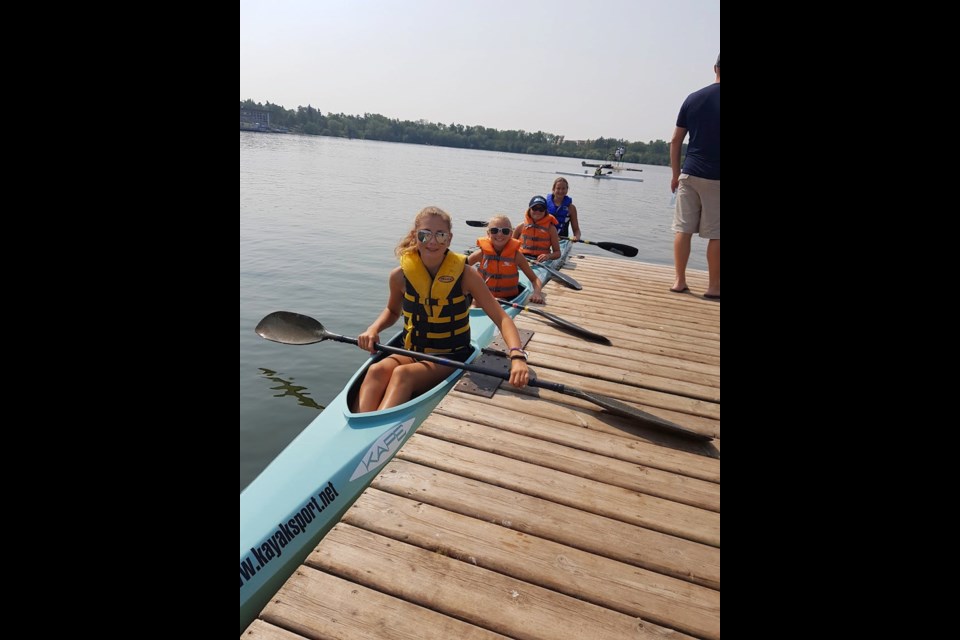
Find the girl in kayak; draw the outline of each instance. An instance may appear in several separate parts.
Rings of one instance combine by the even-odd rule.
[[[520,250],[522,244],[511,236],[513,231],[510,219],[504,215],[496,215],[487,222],[487,236],[476,239],[479,249],[471,254],[468,259],[468,264],[473,265],[480,263],[479,268],[480,273],[494,297],[500,299],[510,299],[519,294],[519,271],[523,271],[534,287],[529,301],[542,304],[544,300],[541,290],[543,285],[530,266],[526,258]]]
[[[514,229],[513,236],[521,241],[521,251],[527,258],[543,262],[562,257],[557,229],[558,222],[555,217],[547,213],[547,200],[542,196],[537,195],[532,198],[525,214],[525,223]]]
[[[551,196],[546,198],[547,212],[555,217],[557,221],[557,228],[559,236],[568,236],[568,229],[572,225],[574,241],[580,241],[581,235],[576,206],[572,204],[572,200],[567,194],[569,190],[569,184],[566,178],[558,177],[553,183]]]
[[[495,323],[508,347],[511,360],[510,383],[516,387],[524,387],[528,381],[526,358],[516,326],[493,296],[478,271],[466,267],[466,256],[448,250],[453,236],[450,216],[439,207],[426,207],[417,214],[412,227],[395,249],[401,264],[389,274],[389,295],[387,305],[374,322],[357,339],[360,348],[375,354],[380,333],[394,324],[400,316],[404,319],[403,348],[463,362],[472,355],[469,317],[470,295]],[[389,355],[370,366],[358,394],[355,412],[369,412],[397,406],[428,390],[450,375],[452,368],[402,355]]]

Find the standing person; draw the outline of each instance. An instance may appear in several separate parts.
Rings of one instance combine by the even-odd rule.
[[[510,383],[517,387],[526,386],[529,374],[516,325],[497,302],[476,270],[466,267],[466,256],[448,250],[452,237],[450,216],[439,207],[426,207],[417,214],[413,226],[395,249],[401,264],[389,274],[389,295],[387,305],[374,322],[357,339],[359,348],[375,353],[380,332],[392,326],[401,315],[404,319],[403,347],[408,350],[428,353],[463,362],[472,355],[468,295],[472,296],[498,327],[511,355]],[[355,412],[382,410],[399,405],[435,386],[453,371],[449,367],[400,355],[389,355],[369,367],[358,394]]]
[[[676,279],[671,291],[677,293],[689,292],[685,272],[691,249],[692,234],[698,231],[701,238],[708,239],[707,254],[709,281],[704,298],[720,300],[720,55],[714,67],[716,78],[714,83],[689,95],[681,106],[670,148],[672,176],[671,191],[677,194],[673,228],[675,232],[674,251]],[[690,140],[681,173],[680,155],[683,141],[689,130]]]
[[[572,200],[567,194],[570,187],[565,177],[558,177],[553,183],[551,196],[546,199],[547,205],[547,212],[555,217],[557,221],[558,236],[567,236],[570,225],[572,225],[574,241],[579,241],[581,236],[576,205],[572,205]]]
[[[487,236],[476,239],[479,249],[469,256],[468,264],[472,265],[480,263],[479,271],[494,297],[500,299],[510,299],[519,294],[519,271],[523,271],[534,287],[530,299],[533,303],[543,303],[542,283],[530,267],[526,258],[520,250],[521,246],[520,241],[511,237],[513,229],[509,218],[504,215],[495,215],[488,221]]]
[[[525,214],[525,223],[515,228],[513,232],[513,237],[521,240],[521,251],[527,258],[542,262],[562,257],[557,229],[559,223],[553,215],[547,213],[547,199],[538,195],[532,198]]]

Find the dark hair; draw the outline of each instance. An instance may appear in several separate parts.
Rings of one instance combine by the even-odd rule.
[[[718,57],[715,66],[720,67],[720,55],[718,52]]]

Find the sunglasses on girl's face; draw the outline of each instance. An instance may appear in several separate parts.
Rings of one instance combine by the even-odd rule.
[[[426,244],[432,237],[440,244],[444,244],[451,235],[447,232],[441,231],[433,232],[429,230],[417,230],[417,237],[420,242]]]
[[[496,235],[499,233],[505,235],[511,235],[512,229],[508,227],[504,227],[500,228],[496,227],[489,227],[488,230],[491,235]]]
[[[537,205],[537,206],[532,207],[532,211],[539,212],[544,212],[548,209],[545,207],[541,205]]]

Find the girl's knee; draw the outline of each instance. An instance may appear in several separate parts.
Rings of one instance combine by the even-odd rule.
[[[416,377],[417,372],[415,368],[408,365],[396,367],[392,373],[390,380],[391,384],[397,386],[412,384]]]

